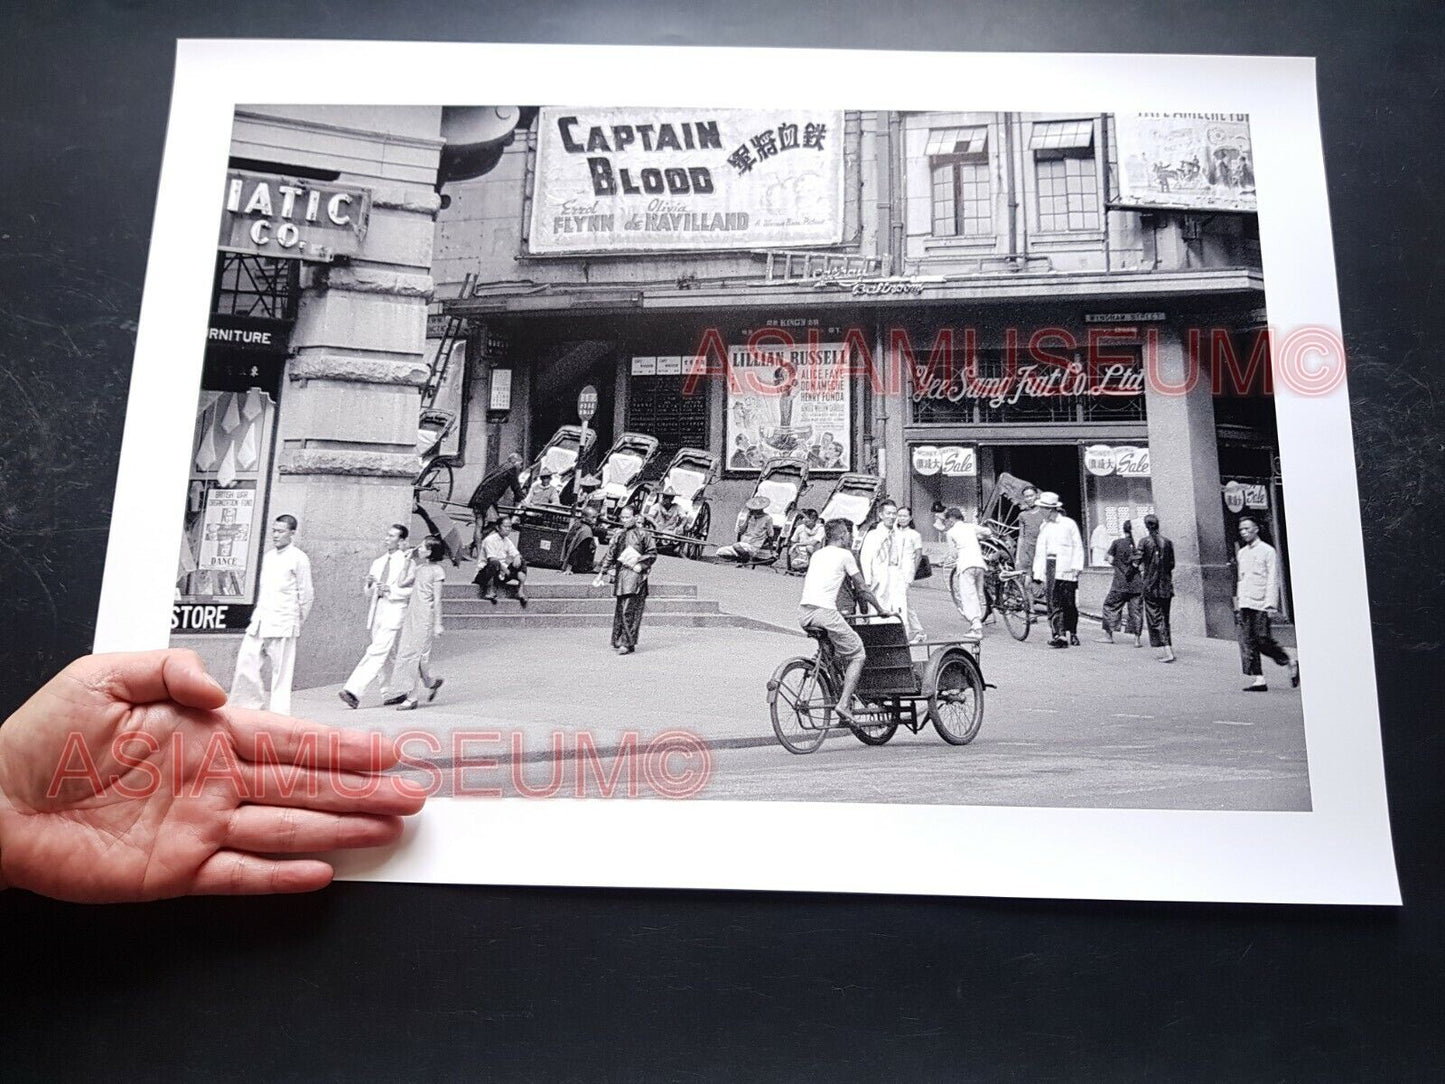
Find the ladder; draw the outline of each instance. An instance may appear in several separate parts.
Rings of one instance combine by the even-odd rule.
[[[464,337],[466,329],[466,317],[454,313],[448,318],[435,354],[432,360],[426,380],[421,389],[421,407],[423,411],[432,408],[446,380],[452,354],[455,346]],[[470,297],[475,287],[477,276],[476,272],[468,272],[458,294],[459,300]]]

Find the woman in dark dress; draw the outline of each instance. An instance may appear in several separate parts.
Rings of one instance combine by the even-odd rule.
[[[610,572],[614,577],[614,593],[616,600],[611,644],[620,656],[635,652],[647,595],[647,577],[657,556],[656,544],[651,532],[638,521],[631,507],[622,509],[619,515],[620,526],[612,538],[593,586],[601,586]]]

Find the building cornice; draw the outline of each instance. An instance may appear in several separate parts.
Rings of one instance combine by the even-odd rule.
[[[625,282],[594,287],[566,284],[527,294],[448,299],[442,302],[446,316],[526,315],[576,311],[617,312],[699,311],[747,308],[830,309],[840,305],[893,308],[955,303],[1080,301],[1246,295],[1256,304],[1263,299],[1263,272],[1246,268],[1172,272],[1104,272],[946,276],[931,280],[916,292],[870,295],[853,293],[847,282],[822,287],[807,281],[739,284],[735,286],[679,288],[658,286],[629,287]]]

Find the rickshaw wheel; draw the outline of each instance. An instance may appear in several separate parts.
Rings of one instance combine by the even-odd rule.
[[[976,663],[967,654],[956,652],[945,657],[937,667],[929,703],[929,715],[940,737],[951,745],[966,745],[975,738],[982,724],[984,709],[984,682]]]
[[[444,503],[450,502],[453,493],[454,479],[453,469],[450,464],[442,460],[436,460],[427,466],[418,477],[414,485],[414,493],[416,497]]]
[[[684,552],[684,556],[691,560],[699,560],[703,552],[703,545],[708,535],[711,520],[710,507],[707,503],[703,503],[699,508],[689,533],[698,541],[688,543]]]
[[[769,684],[769,704],[773,729],[780,743],[791,753],[802,755],[813,752],[822,744],[827,732],[827,716],[837,699],[826,674],[820,674],[813,659],[798,657],[785,661],[775,672]]]
[[[870,746],[881,746],[887,744],[898,730],[898,723],[865,724],[856,724],[851,729],[854,735],[860,742]],[[879,706],[870,704],[865,706],[865,710],[870,710]]]
[[[1033,607],[1031,598],[1025,590],[1021,579],[1016,577],[1000,578],[996,607],[1002,615],[1004,623],[1012,637],[1018,641],[1026,641],[1033,621]]]

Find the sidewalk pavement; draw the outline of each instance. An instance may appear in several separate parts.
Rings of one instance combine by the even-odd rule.
[[[398,734],[420,730],[439,739],[439,758],[519,755],[525,760],[548,758],[554,733],[574,752],[574,735],[585,730],[599,751],[613,747],[630,731],[642,742],[666,730],[685,729],[717,748],[773,745],[765,683],[784,658],[813,651],[795,624],[801,577],[663,557],[653,573],[655,582],[696,583],[699,597],[717,599],[724,610],[764,622],[777,629],[649,627],[645,619],[638,653],[619,657],[609,648],[607,628],[520,629],[514,632],[470,631],[443,635],[433,654],[433,669],[446,680],[435,703],[407,713],[380,707],[377,690],[370,690],[360,711],[347,708],[337,697],[339,684],[296,692],[296,712],[324,722]],[[1001,739],[1049,714],[1062,715],[1076,729],[1099,721],[1180,719],[1212,725],[1289,724],[1303,740],[1301,701],[1282,670],[1269,666],[1270,694],[1243,694],[1237,648],[1232,642],[1185,637],[1176,641],[1177,664],[1159,664],[1150,648],[1135,649],[1125,635],[1114,645],[1096,643],[1098,624],[1084,619],[1078,649],[1050,650],[1044,623],[1036,622],[1027,641],[1015,642],[998,622],[988,624],[981,654],[985,676],[997,688],[989,691],[983,733]],[[911,598],[926,628],[934,639],[960,634],[963,626],[949,596],[944,575],[916,585]],[[455,750],[455,735],[474,731],[501,736]],[[538,570],[538,581],[558,575]]]

